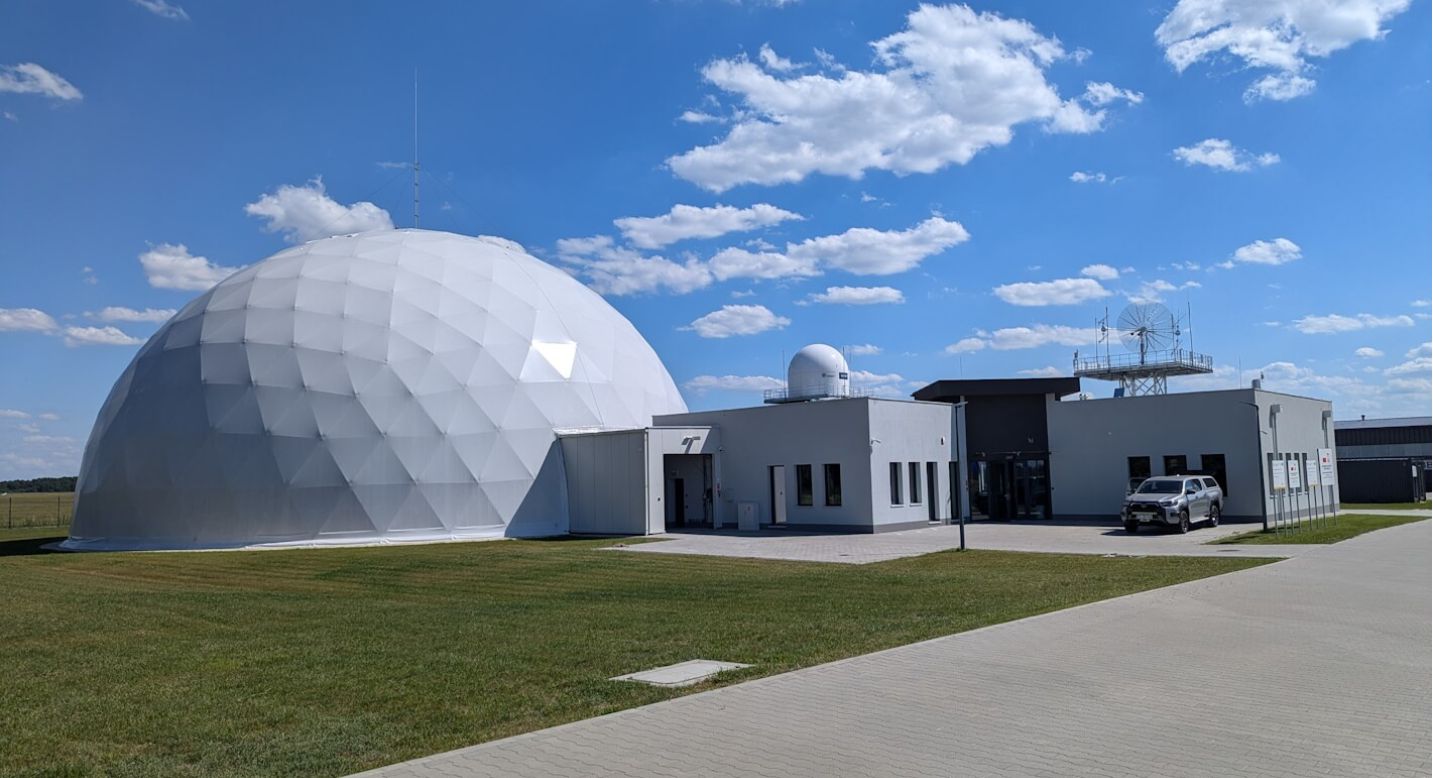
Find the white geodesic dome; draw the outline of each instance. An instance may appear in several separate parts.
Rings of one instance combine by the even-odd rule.
[[[113,388],[96,421],[84,454],[68,548],[207,548],[275,544],[335,544],[558,534],[568,529],[565,481],[555,428],[644,428],[656,414],[685,412],[685,404],[659,358],[628,320],[587,287],[508,241],[420,230],[391,230],[319,240],[286,250],[240,271],[184,307],[144,345]]]

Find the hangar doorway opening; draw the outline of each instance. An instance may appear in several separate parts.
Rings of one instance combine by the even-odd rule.
[[[665,525],[668,530],[697,527],[713,527],[713,457],[709,454],[667,454],[663,456]]]

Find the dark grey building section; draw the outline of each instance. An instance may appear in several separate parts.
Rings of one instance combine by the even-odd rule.
[[[1339,452],[1339,474],[1343,489],[1343,498],[1349,502],[1406,502],[1424,499],[1433,487],[1433,416],[1335,421],[1335,434]]]
[[[963,447],[967,452],[965,469],[968,515],[974,519],[1040,519],[1052,516],[1049,474],[1050,450],[1047,411],[1049,404],[1080,390],[1079,378],[1034,378],[1022,379],[939,380],[913,393],[916,400],[965,404]]]
[[[1364,459],[1360,460],[1340,460],[1338,466],[1339,479],[1343,485],[1342,500],[1348,503],[1401,503],[1414,502],[1424,499],[1427,493],[1424,483],[1425,465],[1412,459]]]
[[[1338,479],[1320,475],[1319,452],[1324,451],[1337,463],[1329,402],[1252,388],[1097,399],[1081,396],[1078,378],[937,381],[913,394],[918,399],[964,404],[967,465],[964,469],[971,519],[1116,518],[1130,480],[1169,474],[1203,474],[1215,477],[1225,489],[1224,517],[1236,520],[1283,520],[1325,513],[1338,502]]]

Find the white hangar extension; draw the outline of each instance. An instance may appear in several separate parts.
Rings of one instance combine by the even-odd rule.
[[[153,335],[118,379],[100,412],[84,452],[68,549],[133,550],[365,544],[581,534],[656,534],[680,527],[872,532],[922,527],[961,518],[1115,517],[1129,476],[1182,472],[1213,474],[1227,487],[1235,519],[1312,511],[1337,497],[1337,485],[1302,467],[1332,451],[1329,403],[1252,389],[1084,400],[1077,379],[935,382],[907,400],[867,396],[852,385],[846,360],[831,346],[808,345],[792,359],[786,386],[755,407],[690,413],[663,363],[631,323],[589,288],[508,240],[403,228],[329,238],[294,247],[243,269],[191,302]]]

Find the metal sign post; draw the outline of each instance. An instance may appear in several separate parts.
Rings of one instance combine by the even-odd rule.
[[[1305,459],[1305,476],[1309,489],[1310,511],[1311,518],[1313,517],[1316,503],[1318,503],[1319,521],[1321,526],[1325,519],[1322,509],[1322,500],[1316,496],[1322,491],[1317,456]],[[1320,487],[1316,491],[1314,487]]]
[[[1336,470],[1333,458],[1333,450],[1329,448],[1320,448],[1316,451],[1318,459],[1321,489],[1326,486],[1329,490],[1326,502],[1329,508],[1330,517],[1333,523],[1337,524],[1337,507],[1333,498],[1333,489],[1336,483]]]
[[[1292,516],[1293,526],[1298,529],[1304,528],[1300,518],[1300,511],[1298,497],[1301,485],[1301,475],[1297,458],[1287,458],[1284,463],[1288,476],[1289,499],[1292,504]]]

